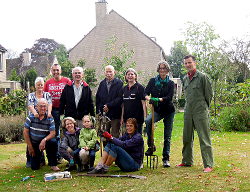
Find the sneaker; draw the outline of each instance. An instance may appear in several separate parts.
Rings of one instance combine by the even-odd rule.
[[[168,160],[163,160],[163,167],[168,168],[166,167],[170,167],[170,164]]]
[[[61,169],[56,166],[51,166],[51,169],[54,171],[61,171],[59,170]]]
[[[214,169],[210,167],[206,167],[203,171],[204,173],[208,173],[212,171]]]
[[[156,151],[156,147],[154,146],[152,147],[148,147],[148,149],[145,153],[146,156],[150,156],[154,154],[152,153]]]
[[[103,168],[97,169],[96,168],[91,171],[87,172],[87,174],[102,174],[107,173],[107,170],[102,167]]]
[[[184,164],[186,163],[182,163],[178,165],[175,166],[178,167],[191,167],[193,165]]]

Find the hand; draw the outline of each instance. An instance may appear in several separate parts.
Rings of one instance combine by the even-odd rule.
[[[87,147],[88,146],[84,147],[85,151],[88,151],[90,149]]]
[[[150,100],[150,96],[146,95],[148,96],[145,96],[145,98],[148,102]]]
[[[32,145],[27,147],[29,148],[28,149],[29,155],[33,157],[34,155],[35,157],[35,152]]]
[[[149,103],[151,104],[155,104],[153,105],[158,106],[158,102],[161,100],[158,98],[151,97]]]
[[[46,141],[45,137],[40,143],[39,146],[39,150],[42,151],[45,149]]]
[[[107,113],[109,110],[109,109],[106,104],[105,106],[104,104],[103,111]]]
[[[112,137],[112,135],[106,131],[106,132],[103,133],[103,136],[108,139],[111,139]]]
[[[52,117],[52,114],[50,113],[48,113],[48,117]]]
[[[36,111],[36,113],[34,113],[34,115],[37,119],[39,116],[39,115]]]

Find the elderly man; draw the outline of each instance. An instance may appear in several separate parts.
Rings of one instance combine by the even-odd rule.
[[[211,84],[207,76],[196,69],[196,61],[194,56],[190,55],[184,57],[184,67],[188,70],[188,74],[184,77],[183,82],[184,86],[186,103],[185,106],[184,120],[183,139],[183,148],[182,152],[183,158],[181,164],[177,165],[179,167],[188,167],[192,166],[193,162],[193,151],[194,129],[198,130],[197,131],[200,143],[200,147],[204,166],[204,172],[211,172],[213,168],[213,156],[210,136],[209,121],[209,113],[208,111],[212,97],[212,89]]]
[[[72,69],[72,74],[73,80],[72,85],[66,85],[62,93],[60,100],[60,115],[64,114],[66,118],[67,117],[72,117],[77,121],[78,127],[82,128],[82,119],[84,115],[88,115],[89,114],[93,116],[94,116],[94,107],[92,97],[92,92],[90,88],[87,83],[83,80],[83,68],[81,67],[76,67]]]
[[[40,168],[40,161],[43,149],[47,151],[46,152],[48,160],[48,165],[52,167],[50,168],[54,171],[59,171],[60,169],[55,165],[57,165],[56,154],[57,149],[57,145],[55,137],[55,129],[54,120],[52,117],[48,117],[46,113],[48,108],[48,103],[46,99],[42,98],[38,100],[37,109],[38,113],[38,117],[36,117],[32,114],[30,114],[27,118],[25,123],[24,126],[25,127],[23,132],[24,138],[28,146],[28,150],[31,157],[31,168],[32,170],[36,170]]]
[[[115,70],[113,66],[109,65],[105,67],[105,79],[100,82],[96,95],[96,114],[105,112],[107,116],[111,119],[111,122],[107,124],[107,130],[110,134],[110,130],[111,128],[111,133],[113,136],[118,138],[120,133],[119,134],[120,128],[121,107],[121,106],[119,102],[119,98],[118,95],[123,86],[123,82],[119,79],[115,77]]]

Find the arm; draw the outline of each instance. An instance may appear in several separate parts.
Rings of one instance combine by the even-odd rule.
[[[128,139],[123,141],[119,139],[115,138],[112,139],[111,142],[125,149],[136,147],[142,142],[143,142],[142,136],[139,134],[137,134],[132,137]]]
[[[60,146],[60,147],[66,149],[69,147],[68,142],[69,144],[68,139],[65,135],[61,141]]]
[[[26,143],[27,143],[29,153],[31,156],[35,156],[35,152],[32,145],[29,134],[29,129],[25,127],[23,131],[23,135]]]
[[[124,110],[124,106],[123,103],[121,107],[122,107],[121,117],[120,122],[121,125],[123,125],[124,122],[123,121]]]
[[[205,75],[203,79],[203,85],[204,93],[206,102],[208,106],[209,108],[210,106],[210,105],[213,95],[212,86],[210,81],[208,77]]]
[[[144,118],[145,120],[147,116],[147,109],[145,100],[141,100],[143,108]]]
[[[160,98],[159,98],[161,102],[167,102],[172,101],[173,96],[174,94],[174,90],[175,86],[173,81],[170,81],[168,84],[167,89],[167,93],[164,97]]]
[[[79,139],[79,148],[83,148],[87,146],[87,143],[86,143],[84,135],[85,135],[84,130],[86,128],[82,128],[80,132]]]
[[[39,116],[36,110],[35,111],[34,102],[34,98],[35,100],[34,96],[35,98],[34,93],[30,93],[28,96],[28,110],[33,114],[34,114],[35,117],[38,117]]]
[[[65,86],[61,95],[60,100],[60,104],[59,108],[60,112],[60,115],[63,115],[64,113],[66,102],[66,93],[68,86],[69,85],[65,85]]]
[[[91,129],[91,133],[92,139],[87,142],[87,147],[90,149],[94,149],[97,139],[98,141],[97,133],[95,129]]]
[[[51,130],[49,135],[48,135],[40,142],[39,147],[39,148],[41,151],[45,149],[46,143],[47,141],[55,137],[56,133],[55,134],[55,130],[52,131]]]
[[[121,105],[122,101],[122,97],[120,97],[120,92],[124,90],[122,90],[123,84],[122,82],[119,82],[119,86],[118,84],[116,90],[115,96],[116,95],[115,99],[114,99],[108,103],[106,104],[108,108],[113,108]]]

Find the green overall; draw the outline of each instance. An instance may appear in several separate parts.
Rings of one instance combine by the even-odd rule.
[[[213,156],[210,136],[209,121],[209,114],[208,110],[212,97],[212,89],[211,84],[207,76],[197,70],[191,81],[187,75],[183,78],[183,82],[185,93],[186,105],[185,103],[184,118],[183,141],[183,148],[182,153],[183,157],[182,162],[187,165],[193,165],[193,147],[194,133],[194,129],[196,129],[199,138],[200,146],[204,167],[213,167]]]

